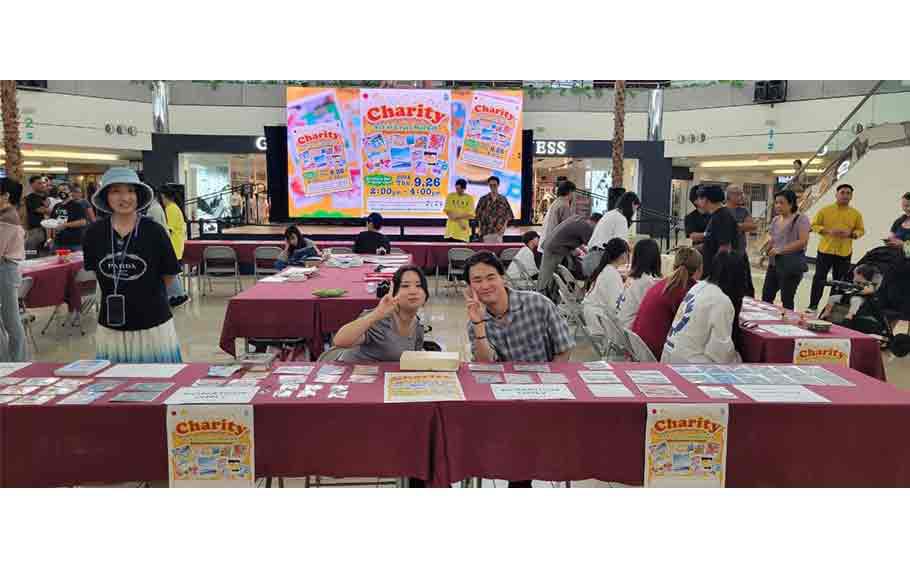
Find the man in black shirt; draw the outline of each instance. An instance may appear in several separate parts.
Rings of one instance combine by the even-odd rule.
[[[698,205],[697,192],[701,186],[697,185],[691,188],[689,197],[690,202],[697,208],[685,216],[684,223],[684,228],[686,237],[691,239],[694,246],[701,252],[705,233],[710,215],[701,210]]]
[[[361,254],[388,254],[391,250],[391,246],[388,238],[380,232],[383,221],[382,215],[373,211],[366,219],[366,224],[367,230],[359,233],[355,239],[353,249],[354,253]]]
[[[71,195],[65,192],[60,192],[59,197],[64,200],[55,206],[50,216],[60,223],[55,230],[54,245],[56,249],[67,249],[73,251],[78,251],[82,249],[82,239],[88,222],[87,213],[83,204],[73,199]]]
[[[27,229],[27,235],[25,247],[27,251],[37,251],[42,247],[47,239],[47,234],[41,223],[46,217],[49,212],[49,204],[47,198],[47,180],[42,176],[30,176],[29,181],[32,192],[25,197]]]
[[[698,191],[698,204],[699,208],[709,213],[710,217],[705,232],[703,252],[703,271],[706,276],[710,275],[714,256],[721,251],[737,251],[740,236],[737,221],[728,208],[724,207],[724,190],[718,186],[703,186]]]

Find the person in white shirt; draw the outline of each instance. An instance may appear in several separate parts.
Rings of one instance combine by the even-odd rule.
[[[540,237],[536,231],[527,231],[522,236],[522,241],[524,245],[515,256],[507,269],[506,276],[513,281],[520,281],[527,278],[536,279],[539,271],[535,255],[535,251],[538,249]]]
[[[618,322],[622,328],[630,328],[635,319],[641,302],[648,290],[662,278],[661,269],[661,257],[659,244],[653,239],[644,239],[636,243],[633,249],[631,259],[631,268],[622,293],[617,302],[617,310]]]
[[[600,265],[589,282],[589,290],[582,302],[584,319],[591,333],[595,335],[603,335],[604,331],[597,318],[597,314],[616,315],[616,304],[623,290],[623,280],[618,268],[627,264],[629,259],[629,244],[621,238],[614,238],[607,243],[600,261]]]
[[[557,188],[557,198],[548,208],[542,226],[541,232],[539,238],[538,249],[542,254],[543,250],[543,246],[547,236],[561,223],[570,217],[574,214],[574,199],[577,189],[574,183],[570,181],[562,181]]]
[[[712,265],[712,272],[707,278],[694,285],[686,295],[677,312],[667,338],[661,358],[662,363],[702,363],[725,364],[739,363],[743,360],[737,350],[738,316],[745,291],[745,273],[742,254],[724,251],[717,254]]]
[[[591,275],[598,266],[605,244],[614,238],[620,238],[628,242],[630,227],[635,214],[640,206],[640,200],[636,193],[627,192],[622,194],[616,203],[615,207],[604,215],[597,224],[587,245],[588,253],[583,261],[583,271],[586,276]]]

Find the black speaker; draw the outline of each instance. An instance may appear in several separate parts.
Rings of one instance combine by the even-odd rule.
[[[786,101],[787,89],[787,80],[768,80],[766,81],[756,81],[754,92],[754,102],[761,104],[771,104]]]

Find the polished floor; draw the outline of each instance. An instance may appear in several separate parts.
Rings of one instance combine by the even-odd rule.
[[[223,283],[216,283],[214,292],[203,297],[194,285],[192,302],[175,311],[175,320],[185,361],[214,363],[230,361],[231,357],[219,349],[218,344],[227,301],[234,294],[233,283],[227,281]],[[93,336],[96,325],[89,314],[85,319],[83,336],[78,328],[63,324],[65,319],[59,316],[42,336],[40,331],[54,310],[48,308],[33,310],[38,319],[33,328],[39,348],[34,360],[66,362],[81,358],[93,358],[95,354]],[[466,337],[466,315],[462,295],[454,290],[440,289],[440,293],[431,297],[423,317],[433,328],[429,338],[441,343],[446,350],[460,352],[463,356],[469,354],[469,346]],[[889,382],[903,389],[910,389],[910,356],[900,359],[884,351],[883,356]],[[595,357],[592,349],[580,335],[579,344],[572,356],[572,360],[590,360]],[[797,308],[804,308],[808,305],[811,271],[806,276],[798,291]],[[619,487],[619,484],[588,480],[572,483],[573,487]],[[754,288],[761,290],[765,272],[753,268]],[[503,480],[484,480],[484,487],[506,487]],[[562,483],[535,482],[535,487],[565,487]],[[286,487],[303,487],[304,480],[287,480]],[[256,282],[252,277],[244,277],[244,288],[251,286]],[[380,487],[376,481],[367,479],[362,487]],[[907,323],[900,324],[902,332]]]

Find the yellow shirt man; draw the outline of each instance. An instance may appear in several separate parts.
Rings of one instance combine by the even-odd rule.
[[[463,180],[456,181],[456,192],[448,194],[444,208],[444,211],[448,217],[445,230],[445,237],[468,242],[471,234],[469,220],[474,217],[475,203],[474,197],[464,192],[466,185]]]
[[[184,216],[179,206],[172,202],[167,204],[165,210],[171,242],[176,256],[178,260],[182,260],[186,237],[186,225]]]
[[[863,219],[859,211],[848,205],[841,205],[836,203],[820,209],[812,221],[812,231],[820,234],[821,238],[818,248],[818,252],[844,257],[851,257],[853,250],[853,240],[860,238],[865,234]]]

